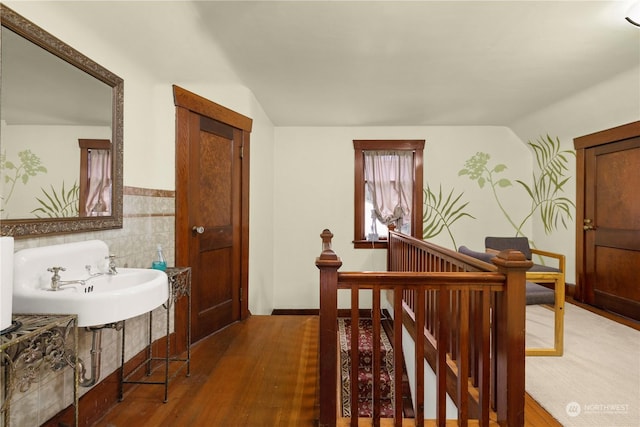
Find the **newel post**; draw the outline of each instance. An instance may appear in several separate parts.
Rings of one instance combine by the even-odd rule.
[[[316,259],[316,265],[320,271],[320,299],[319,332],[319,396],[320,404],[319,427],[325,427],[336,426],[337,400],[337,293],[338,270],[342,264],[340,259],[331,248],[331,241],[333,234],[326,228],[321,234],[322,242],[322,252]]]
[[[521,252],[513,250],[506,250],[499,253],[493,260],[499,271],[507,276],[506,286],[504,292],[497,292],[495,309],[496,315],[495,353],[496,363],[496,408],[498,422],[501,426],[520,427],[524,425],[525,371],[525,338],[526,272],[533,264]]]

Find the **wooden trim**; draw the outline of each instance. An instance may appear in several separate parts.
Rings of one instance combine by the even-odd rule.
[[[366,240],[354,240],[353,243],[355,249],[388,249],[388,241],[381,239],[381,240],[373,242]]]
[[[319,315],[319,309],[274,309],[270,315],[303,315],[308,316]],[[371,309],[359,309],[359,318],[371,318]],[[351,313],[350,309],[338,309],[338,317],[350,317]],[[386,319],[390,318],[390,314],[385,310],[384,311],[385,320]]]
[[[78,139],[79,147],[85,149],[92,149],[111,150],[112,146],[110,139]]]
[[[115,169],[113,159],[112,145],[110,139],[78,139],[80,151],[80,165],[79,188],[79,201],[78,212],[80,217],[87,217],[86,206],[86,202],[88,197],[89,185],[89,154],[90,150],[105,150],[110,151],[112,172],[112,176],[115,175]],[[113,211],[113,201],[112,203],[112,213]]]
[[[576,149],[576,209],[575,232],[575,242],[576,240],[575,253],[576,285],[574,289],[574,297],[580,301],[584,301],[586,297],[585,289],[583,288],[585,281],[584,275],[586,267],[585,259],[583,250],[584,246],[584,231],[583,227],[585,216],[584,208],[585,206],[585,181],[586,161],[584,149]]]
[[[182,107],[199,114],[221,122],[246,132],[251,132],[252,128],[252,119],[211,101],[176,85],[173,84],[174,102],[177,107]]]
[[[242,147],[241,194],[241,255],[240,305],[240,320],[248,318],[251,314],[248,307],[249,291],[249,238],[250,230],[249,226],[250,210],[249,211],[250,200],[250,125],[249,130],[242,130]]]
[[[183,230],[188,230],[189,223],[188,212],[188,198],[189,170],[190,154],[188,149],[189,133],[189,128],[188,124],[189,116],[189,110],[181,107],[176,107],[176,151],[175,160],[176,164],[175,205],[175,224],[174,228],[175,238],[175,265],[190,266],[189,253],[189,246],[190,232],[179,232]],[[174,312],[175,320],[175,324],[187,324],[189,314],[185,304],[177,304]],[[179,351],[186,349],[187,343],[186,333],[182,332],[175,335]]]
[[[123,189],[123,194],[126,195],[140,196],[155,197],[169,197],[167,198],[175,197],[176,193],[172,190],[153,189],[138,187],[132,187],[124,186]]]
[[[137,214],[125,214],[124,213],[123,218],[141,218],[160,217],[173,217],[176,215],[173,213],[139,213]]]
[[[273,309],[271,315],[302,315],[307,316],[311,315],[311,316],[320,314],[319,313],[319,309]]]
[[[578,150],[592,147],[613,142],[617,142],[626,139],[640,135],[640,120],[623,125],[583,136],[574,138],[574,148]]]

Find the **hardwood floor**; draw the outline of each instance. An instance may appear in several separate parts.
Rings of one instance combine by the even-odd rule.
[[[196,343],[192,348],[191,377],[177,376],[170,385],[168,403],[162,403],[163,391],[161,386],[150,385],[134,386],[125,395],[124,401],[113,408],[96,426],[158,426],[162,425],[185,426],[313,426],[317,417],[316,396],[318,340],[318,324],[316,316],[252,316],[245,321],[234,324],[219,332]]]
[[[170,383],[168,403],[163,403],[163,387],[156,385],[136,385],[126,389],[124,401],[118,404],[94,426],[108,427],[149,426],[193,426],[256,427],[289,426],[294,427],[315,426],[318,416],[317,393],[318,369],[318,316],[252,316],[196,343],[192,349],[191,377],[185,377],[183,372]],[[549,414],[527,395],[525,410],[525,426],[561,426]]]

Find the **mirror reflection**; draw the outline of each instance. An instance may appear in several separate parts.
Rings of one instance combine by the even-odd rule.
[[[0,225],[2,234],[16,237],[88,231],[122,227],[122,174],[123,80],[98,64],[5,6],[1,4],[1,47],[0,164]]]
[[[82,213],[89,214],[97,211],[80,208],[86,204],[86,199],[80,200],[80,187],[85,185],[81,180],[81,150],[78,139],[111,139],[112,89],[92,76],[64,61],[3,26],[2,31],[2,83],[1,160],[2,176],[2,219],[76,217]],[[110,182],[100,182],[101,178],[95,176],[98,169],[94,166],[94,184],[89,186],[95,192],[100,191],[100,214],[110,215]],[[110,168],[109,151],[100,150],[107,156],[100,156],[100,172],[110,179]]]

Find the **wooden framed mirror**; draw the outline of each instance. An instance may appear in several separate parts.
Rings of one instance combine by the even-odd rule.
[[[2,101],[1,110],[2,132],[0,168],[0,222],[1,234],[16,238],[122,228],[123,194],[123,79],[103,67],[4,5],[0,4],[2,32]],[[80,199],[81,149],[78,145],[79,139],[98,139],[110,141],[110,177],[104,184],[110,199],[108,208],[98,213],[88,213]],[[36,184],[28,190],[27,185]]]

